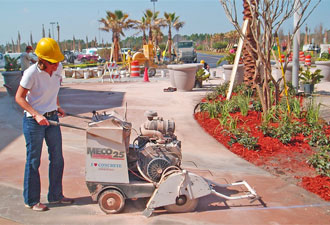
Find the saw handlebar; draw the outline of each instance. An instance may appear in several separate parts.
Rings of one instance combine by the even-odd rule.
[[[81,130],[86,130],[86,129],[79,127],[68,124],[57,122],[59,121],[48,120],[49,124],[53,126],[61,126],[68,127]]]

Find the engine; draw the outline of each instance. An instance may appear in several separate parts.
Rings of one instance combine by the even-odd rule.
[[[163,120],[163,118],[157,116],[157,112],[147,111],[145,114],[149,120],[140,126],[141,135],[137,139],[139,148],[137,152],[137,160],[136,164],[138,170],[143,177],[150,182],[158,182],[165,169],[172,166],[180,167],[182,158],[181,149],[181,143],[174,134],[175,128],[175,122],[170,120]]]

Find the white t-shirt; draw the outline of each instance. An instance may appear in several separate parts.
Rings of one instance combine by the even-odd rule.
[[[20,57],[21,63],[21,70],[24,71],[28,68],[30,67],[30,63],[32,59],[31,55],[26,52],[23,52]]]
[[[57,98],[60,86],[62,69],[63,67],[61,63],[59,63],[57,70],[53,72],[52,76],[38,68],[37,63],[35,63],[27,69],[24,73],[20,83],[21,86],[29,90],[26,97],[26,100],[38,113],[43,114],[47,112],[50,112],[57,109]],[[31,116],[27,111],[27,116]]]

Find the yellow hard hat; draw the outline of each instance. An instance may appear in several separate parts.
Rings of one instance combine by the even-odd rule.
[[[206,62],[203,60],[201,60],[200,63],[204,64]]]
[[[42,38],[38,43],[36,47],[35,53],[39,58],[43,59],[52,63],[56,63],[61,61],[64,60],[64,55],[62,54],[58,44],[54,39],[50,38]]]

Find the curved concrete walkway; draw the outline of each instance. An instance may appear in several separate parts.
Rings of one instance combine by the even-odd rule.
[[[236,156],[203,131],[193,118],[193,108],[205,94],[211,86],[218,84],[221,80],[212,80],[207,84],[207,88],[190,92],[163,92],[170,84],[168,80],[151,79],[149,83],[138,81],[112,84],[92,82],[84,83],[73,83],[64,81],[60,94],[61,105],[68,112],[89,116],[92,110],[107,111],[115,109],[118,113],[123,114],[127,102],[127,119],[133,123],[133,128],[137,130],[145,120],[144,111],[149,110],[154,110],[165,119],[173,119],[176,123],[176,134],[182,142],[183,164],[187,168],[219,183],[232,182],[243,179],[252,185],[267,205],[266,209],[258,202],[251,203],[247,200],[233,201],[227,201],[215,196],[208,196],[201,199],[196,212],[180,214],[169,214],[161,210],[157,212],[149,219],[141,215],[147,200],[141,199],[135,201],[127,200],[124,213],[116,215],[105,215],[99,208],[98,204],[92,202],[84,181],[85,169],[85,132],[66,127],[62,127],[65,163],[64,186],[64,194],[69,197],[76,198],[76,205],[61,207],[51,207],[49,211],[40,214],[24,208],[22,194],[22,186],[25,158],[25,145],[24,138],[21,133],[21,114],[11,98],[7,97],[2,87],[0,94],[1,143],[0,154],[0,224],[8,224],[68,224],[171,224],[330,224],[330,203],[324,201],[314,195],[295,185],[276,177]],[[48,186],[48,167],[47,152],[44,148],[40,170],[42,182],[42,202],[47,202],[46,198]],[[87,126],[87,120],[71,117],[64,117],[61,122],[83,127]],[[232,190],[221,190],[230,195]],[[131,142],[136,135],[132,130]]]

